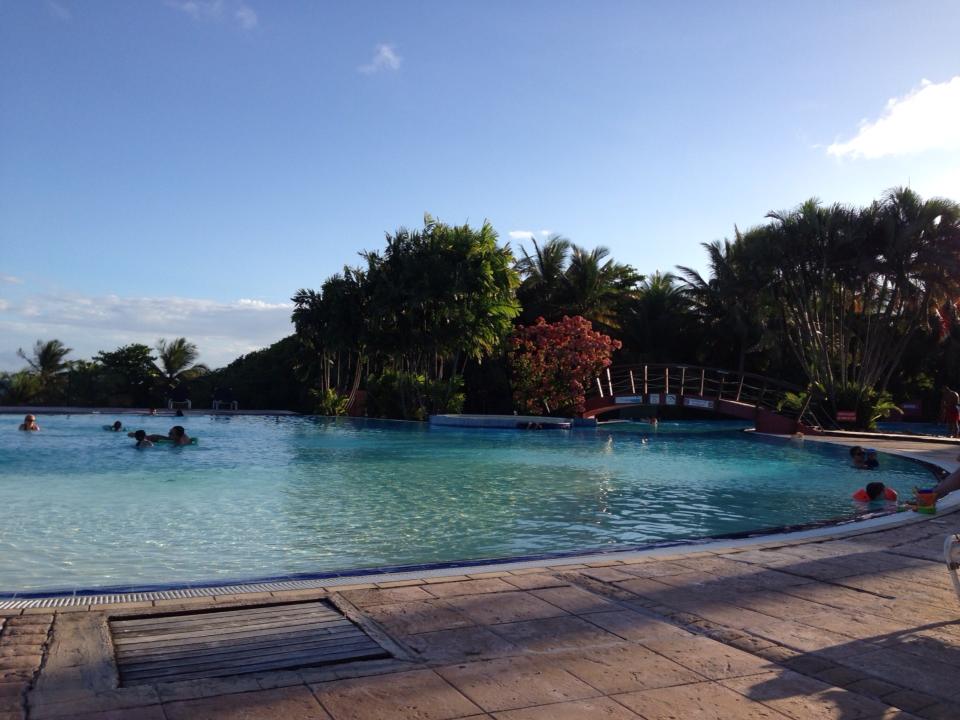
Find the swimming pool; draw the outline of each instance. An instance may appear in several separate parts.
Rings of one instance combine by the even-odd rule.
[[[0,591],[45,591],[201,583],[353,569],[605,549],[747,531],[853,514],[850,494],[868,480],[881,480],[901,491],[930,482],[930,473],[918,463],[883,455],[880,473],[854,470],[844,449],[812,443],[767,440],[737,431],[672,430],[653,433],[624,424],[591,430],[537,432],[436,428],[414,423],[289,417],[191,416],[183,419],[124,416],[125,426],[162,434],[177,421],[201,439],[197,447],[134,450],[130,438],[101,429],[113,416],[40,416],[41,433],[16,432],[19,416],[0,416]]]

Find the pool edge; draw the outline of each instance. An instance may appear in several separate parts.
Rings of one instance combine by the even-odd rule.
[[[442,567],[428,566],[407,571],[373,570],[367,573],[310,578],[306,576],[237,582],[220,585],[192,586],[188,584],[161,587],[155,590],[129,591],[26,593],[0,596],[0,611],[11,610],[78,608],[94,608],[104,605],[118,606],[155,601],[169,601],[244,595],[309,590],[334,592],[358,586],[387,587],[403,584],[418,584],[453,576],[470,578],[530,570],[561,571],[578,567],[601,567],[633,562],[646,558],[655,559],[696,555],[733,553],[746,548],[801,544],[846,538],[924,522],[960,510],[960,491],[940,502],[937,515],[923,515],[913,512],[891,513],[859,520],[809,529],[758,535],[742,538],[679,542],[651,548],[619,551],[574,553],[534,559],[512,558],[446,564]]]

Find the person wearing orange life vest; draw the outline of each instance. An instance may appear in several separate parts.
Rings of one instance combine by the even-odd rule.
[[[862,502],[869,502],[881,500],[886,501],[895,502],[899,499],[896,491],[891,488],[886,487],[882,482],[867,483],[866,487],[858,490],[853,494],[852,498],[857,501]]]

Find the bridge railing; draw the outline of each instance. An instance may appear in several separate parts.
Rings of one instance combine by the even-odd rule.
[[[635,364],[614,366],[606,370],[596,381],[587,394],[587,398],[621,395],[647,395],[653,393],[674,394],[679,397],[692,396],[743,403],[767,409],[817,425],[821,424],[813,414],[813,409],[808,406],[798,409],[792,404],[785,404],[788,393],[799,395],[805,391],[802,387],[760,375],[685,364]]]

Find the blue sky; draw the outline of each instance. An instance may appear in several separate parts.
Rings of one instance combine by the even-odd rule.
[[[298,2],[250,0],[0,1],[0,369],[20,368],[15,349],[56,336],[83,357],[124,343],[185,335],[199,344],[204,361],[217,366],[289,333],[289,297],[300,287],[318,287],[329,274],[358,261],[357,251],[382,247],[384,231],[420,224],[425,210],[451,223],[489,221],[515,248],[524,233],[558,232],[585,246],[603,245],[642,272],[705,265],[701,245],[809,198],[865,204],[893,185],[910,184],[922,194],[960,198],[960,58],[956,42],[960,5],[955,2],[586,2]]]

